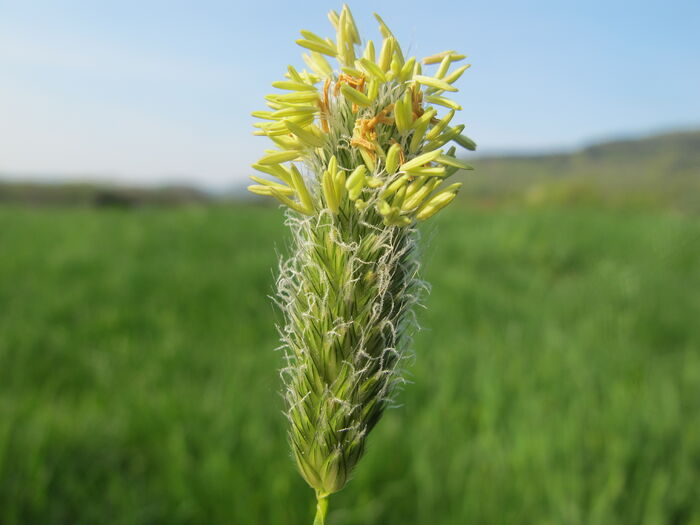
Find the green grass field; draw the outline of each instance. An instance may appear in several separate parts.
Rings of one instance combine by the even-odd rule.
[[[417,336],[408,385],[371,435],[368,452],[347,489],[331,499],[328,525],[601,524],[700,524],[700,219],[658,211],[604,211],[591,208],[474,210],[463,207],[444,213],[425,234],[425,277],[434,287],[419,318],[425,329]],[[296,473],[288,452],[277,371],[282,362],[274,326],[276,315],[271,303],[277,252],[286,249],[281,212],[262,208],[194,208],[118,211],[0,208],[0,524],[232,524],[311,525],[313,494]]]

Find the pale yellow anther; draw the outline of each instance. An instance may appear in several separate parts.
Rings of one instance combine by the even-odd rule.
[[[411,191],[407,191],[407,197],[404,202],[402,209],[405,211],[413,210],[419,207],[424,201],[434,190],[440,183],[440,179],[428,179],[428,177],[423,177],[423,182],[421,182],[417,188]],[[415,185],[420,181],[416,181]]]
[[[476,150],[476,144],[473,140],[466,136],[460,134],[456,137],[452,139],[456,142],[461,146],[471,151]]]
[[[371,105],[372,101],[368,96],[361,92],[353,88],[347,84],[343,84],[341,87],[341,92],[343,96],[352,102],[361,106],[367,106]]]
[[[426,220],[434,215],[450,203],[456,197],[456,193],[448,193],[444,194],[438,195],[430,199],[416,214],[416,219],[421,220]]]
[[[460,182],[456,182],[451,184],[438,192],[435,196],[445,193],[456,193],[463,185],[464,184]]]
[[[403,117],[407,125],[407,128],[410,128],[413,123],[413,93],[411,89],[407,89],[403,97],[403,103],[401,107],[401,112],[403,113]]]
[[[363,76],[363,72],[357,68],[344,66],[346,67],[341,67],[341,71],[346,74],[357,78]]]
[[[435,160],[443,153],[442,150],[435,150],[420,155],[405,163],[400,167],[401,171],[409,171],[412,169],[418,168],[422,166]]]
[[[404,227],[410,225],[412,221],[409,217],[405,216],[397,216],[392,222],[390,225]]]
[[[286,93],[282,94],[274,95],[274,100],[281,103],[289,102],[290,103],[302,103],[307,104],[311,102],[315,102],[318,100],[319,96],[318,92],[314,91],[298,91],[294,92]]]
[[[450,65],[452,62],[451,55],[447,55],[442,60],[438,69],[435,74],[435,77],[439,79],[443,79],[448,70]]]
[[[406,112],[404,108],[405,103],[403,97],[397,101],[394,105],[394,110],[395,124],[397,129],[400,133],[404,133],[408,130],[410,125],[406,118]]]
[[[302,81],[309,84],[316,84],[321,77],[315,75],[308,71],[304,70],[301,73]],[[326,59],[321,55],[317,53],[311,53],[317,56],[323,61]]]
[[[423,113],[423,114],[412,123],[411,128],[414,129],[419,129],[425,126],[428,126],[432,119],[437,113],[436,109],[431,108]]]
[[[268,111],[255,111],[251,113],[252,117],[268,120],[274,120],[273,113]]]
[[[333,57],[337,57],[337,50],[327,44],[327,43],[323,41],[319,42],[314,40],[297,39],[296,42],[298,45],[307,49],[320,53]]]
[[[338,13],[335,10],[331,10],[328,14],[328,18],[334,29],[337,30],[338,26],[339,17]]]
[[[296,69],[291,65],[289,65],[288,68],[288,76],[291,80],[296,82],[303,83],[302,77],[301,77]]]
[[[471,64],[467,64],[462,66],[454,71],[444,78],[445,81],[451,84],[458,80],[461,76],[467,69],[471,67]]]
[[[368,187],[375,189],[380,187],[384,184],[383,183],[382,179],[376,176],[372,176],[367,178],[367,183]]]
[[[289,185],[291,185],[292,181],[290,173],[282,166],[278,164],[268,165],[257,164],[253,164],[252,167],[258,171],[274,176],[282,180]]]
[[[329,170],[325,170],[322,176],[321,185],[324,198],[326,204],[333,214],[337,214],[339,210],[339,203],[335,191],[335,184],[333,174]]]
[[[443,91],[449,91],[454,92],[459,90],[453,86],[441,79],[426,76],[422,75],[414,75],[413,80],[423,85]]]
[[[363,186],[363,182],[359,183],[355,186],[348,189],[348,199],[352,201],[356,201],[360,196],[362,194]]]
[[[343,8],[341,11],[339,18],[337,32],[337,50],[338,58],[342,65],[349,66],[354,62],[354,48],[352,36],[348,24],[348,18],[347,9]]]
[[[305,143],[313,147],[323,147],[325,142],[323,133],[315,126],[313,124],[305,127],[299,125],[288,119],[282,121],[287,128],[287,129]]]
[[[426,135],[427,140],[431,141],[437,138],[443,131],[447,125],[448,125],[455,114],[455,110],[450,110]]]
[[[319,110],[317,106],[294,106],[292,107],[287,107],[276,111],[271,115],[273,119],[279,119],[291,117],[304,117],[313,116],[313,114],[318,112]]]
[[[341,169],[336,172],[334,179],[334,182],[336,191],[336,195],[341,195],[345,188],[346,178],[347,178],[344,170]]]
[[[426,97],[426,102],[457,110],[461,110],[462,106],[450,99],[443,97],[435,95],[431,95]]]
[[[303,177],[295,165],[291,165],[291,178],[292,186],[296,191],[299,197],[299,199],[303,207],[308,210],[313,210],[313,200],[305,184]]]
[[[368,208],[368,203],[365,201],[361,199],[357,199],[355,202],[355,208],[359,211],[363,211]]]
[[[280,148],[284,150],[300,150],[304,149],[305,145],[300,141],[296,137],[288,135],[280,135],[268,134],[267,136]]]
[[[474,168],[470,165],[463,162],[451,156],[442,155],[435,161],[443,165],[455,167],[459,169],[468,170],[473,170]]]
[[[299,151],[276,151],[265,156],[258,160],[258,164],[264,165],[268,165],[279,164],[284,162],[291,161],[297,159],[299,155]]]
[[[367,97],[372,101],[373,101],[377,98],[379,90],[379,80],[375,79],[372,79],[368,84],[367,93]]]
[[[360,165],[355,169],[347,179],[345,186],[348,191],[348,198],[353,201],[358,199],[362,192],[365,186],[367,169],[364,165]]]
[[[253,175],[249,178],[260,185],[277,189],[277,190],[286,195],[294,195],[295,191],[294,189],[289,187],[289,186],[272,181],[259,177]]]
[[[429,125],[429,122],[424,122],[414,127],[414,132],[411,138],[411,141],[409,145],[409,153],[415,153],[420,150],[424,140],[425,135]]]
[[[365,49],[363,53],[363,58],[364,58],[373,62],[375,61],[375,48],[374,44],[372,40],[368,40]]]
[[[465,126],[462,124],[457,126],[449,128],[444,132],[436,138],[426,145],[426,148],[433,149],[439,148],[448,142],[457,138],[461,133],[464,129]]]
[[[333,178],[334,178],[338,168],[337,167],[337,159],[335,155],[332,155],[330,159],[329,158],[328,167],[327,169]]]
[[[381,215],[386,216],[392,213],[392,208],[390,204],[385,200],[381,199],[377,204],[377,210]]]
[[[405,59],[399,43],[395,38],[394,43],[394,54],[397,59],[398,59],[400,66],[403,66],[405,62]]]
[[[390,69],[392,79],[398,79],[400,75],[402,66],[403,65],[395,53],[391,62]]]
[[[336,38],[338,46],[338,52],[342,57],[342,50],[344,42],[346,38],[347,30],[347,14],[345,9],[342,8],[338,19],[338,23],[336,31],[337,36]]]
[[[398,143],[394,143],[389,149],[386,156],[386,170],[388,174],[393,175],[397,170],[401,151],[401,147]]]
[[[378,23],[379,23],[381,35],[385,38],[392,37],[394,36],[390,29],[389,28],[378,13],[373,13],[374,16]]]
[[[383,217],[383,221],[386,226],[405,226],[411,223],[409,217],[404,217],[400,215],[401,211],[397,206],[393,206],[381,199],[377,205],[377,210]]]
[[[454,56],[459,57],[454,50],[449,50],[424,58],[423,60],[423,64],[427,65],[439,63],[447,56]]]
[[[312,122],[315,116],[315,112],[303,111],[294,112],[296,109],[308,107],[309,106],[296,106],[292,107],[288,107],[277,111],[273,114],[277,122],[273,123],[265,123],[262,125],[283,127],[285,125],[280,121],[284,119],[293,121],[293,122],[302,126],[306,126]],[[284,116],[280,116],[286,110],[290,110],[291,111]]]
[[[404,202],[406,194],[407,189],[406,184],[402,184],[396,192],[392,201],[392,206],[400,210]]]
[[[362,58],[358,60],[360,66],[367,74],[375,78],[381,82],[386,82],[387,79],[384,71],[376,64],[371,60],[366,58]]]
[[[414,67],[414,69],[412,75],[413,76],[422,74],[422,67],[420,62],[418,61],[416,61]]]
[[[389,71],[394,48],[394,40],[391,36],[384,39],[380,53],[378,65],[382,70],[386,72]]]
[[[258,185],[248,185],[247,190],[255,194],[263,196],[272,196],[272,192],[270,186]]]
[[[347,5],[348,4],[344,4],[342,9],[346,12],[346,18],[347,30],[352,39],[352,43],[360,45],[361,41],[358,29],[354,18],[351,11]]]
[[[300,203],[294,201],[285,195],[273,188],[270,188],[271,192],[271,195],[284,204],[294,210],[300,213],[308,215],[313,215],[313,209],[309,209],[305,207]]]
[[[305,53],[302,57],[304,61],[311,70],[322,78],[333,76],[333,69],[326,59],[319,53],[313,52],[310,55]]]
[[[276,183],[260,177],[254,176],[249,176],[253,181],[258,182],[260,186],[267,188],[267,192],[266,195],[270,195],[270,188],[273,188],[277,190],[286,195],[294,195],[295,193],[294,189],[282,184]],[[262,191],[257,193],[262,194]]]
[[[367,173],[367,169],[365,165],[360,165],[354,169],[350,175],[347,179],[346,183],[346,187],[349,189],[355,186],[359,181],[364,183]]]
[[[317,91],[316,87],[302,82],[290,81],[276,81],[272,83],[273,87],[280,89],[294,91]]]
[[[397,192],[402,188],[406,186],[409,179],[408,175],[402,175],[390,184],[382,194],[382,197],[386,199],[390,197]]]
[[[266,132],[262,131],[254,131],[252,134],[252,135],[257,136],[269,136]]]
[[[317,42],[323,45],[327,45],[327,41],[322,38],[314,33],[310,31],[306,30],[300,30],[301,35],[307,40]]]
[[[283,121],[276,121],[274,122],[267,122],[253,123],[253,126],[262,129],[261,133],[270,136],[276,136],[288,134],[289,132]],[[314,114],[307,114],[295,117],[290,117],[287,119],[301,126],[306,126],[312,123],[314,119]]]
[[[413,177],[414,180],[407,185],[407,192],[406,194],[407,198],[411,196],[423,186],[429,179],[428,177]]]
[[[359,150],[361,156],[367,168],[370,172],[374,172],[376,168],[376,162],[373,155],[362,147],[360,147]]]
[[[407,173],[409,173],[414,176],[446,177],[446,169],[442,166],[437,167],[420,167],[414,168]]]
[[[346,178],[345,171],[341,169],[337,171],[335,176],[333,179],[335,194],[337,198],[339,203],[342,201],[343,196],[346,192],[345,188]]]
[[[404,63],[400,72],[397,80],[401,82],[408,81],[412,77],[416,61],[415,57],[412,57]]]

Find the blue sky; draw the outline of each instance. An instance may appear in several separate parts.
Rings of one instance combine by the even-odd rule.
[[[0,172],[26,177],[92,178],[141,183],[182,181],[219,189],[245,181],[250,165],[267,146],[266,139],[252,136],[250,112],[263,106],[263,96],[272,91],[268,84],[281,77],[288,63],[303,66],[300,49],[293,43],[302,27],[326,36],[333,35],[325,14],[342,4],[325,2],[102,0],[82,1],[0,0]],[[699,0],[511,1],[410,2],[405,1],[349,2],[364,38],[379,37],[371,12],[379,11],[410,54],[424,56],[450,48],[468,54],[472,67],[459,82],[463,121],[483,152],[552,150],[573,147],[604,138],[700,125],[700,4]]]

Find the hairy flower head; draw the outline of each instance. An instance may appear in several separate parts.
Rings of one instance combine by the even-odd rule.
[[[475,145],[452,120],[461,107],[445,95],[456,91],[454,84],[469,65],[451,68],[466,57],[449,50],[424,59],[406,58],[396,38],[378,14],[382,43],[362,42],[350,10],[345,5],[340,12],[330,11],[329,18],[336,31],[335,40],[303,30],[297,43],[307,51],[303,56],[308,69],[288,68],[284,79],[272,84],[279,91],[266,97],[268,110],[254,112],[256,134],[268,136],[275,145],[253,167],[271,178],[254,176],[249,191],[274,198],[292,210],[286,217],[292,232],[292,256],[282,260],[277,286],[277,301],[285,321],[279,328],[287,365],[282,369],[291,449],[301,475],[316,492],[318,500],[317,524],[322,524],[329,495],[342,489],[363,453],[367,435],[380,418],[400,378],[400,364],[406,353],[416,324],[412,310],[425,286],[418,276],[416,221],[428,219],[450,204],[462,184],[446,181],[460,169],[473,169],[458,159],[452,142],[473,151]],[[435,64],[431,75],[421,68]]]

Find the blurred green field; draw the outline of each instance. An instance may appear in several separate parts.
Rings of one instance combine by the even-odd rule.
[[[426,231],[425,277],[434,287],[419,318],[425,328],[416,339],[410,382],[370,438],[369,450],[347,489],[331,499],[328,525],[413,524],[700,524],[700,219],[666,212],[562,208],[478,210],[455,206]],[[202,207],[129,210],[4,208],[0,208],[0,524],[311,524],[313,494],[296,473],[288,454],[277,370],[281,365],[271,300],[277,251],[285,250],[285,232],[280,211],[251,207]]]

